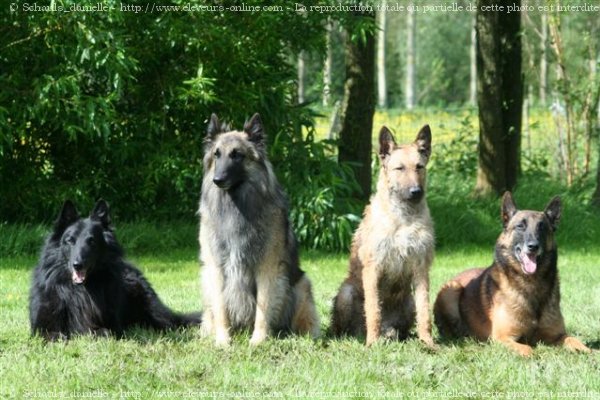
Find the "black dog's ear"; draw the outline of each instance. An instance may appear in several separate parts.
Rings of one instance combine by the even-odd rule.
[[[501,215],[504,227],[506,227],[511,219],[517,212],[517,208],[510,191],[506,191],[503,196],[502,201]]]
[[[549,203],[544,210],[544,214],[546,215],[550,222],[553,231],[556,231],[561,215],[561,201],[559,196],[555,196]]]
[[[90,215],[90,218],[101,222],[104,227],[108,227],[111,222],[109,212],[109,208],[108,204],[104,199],[99,199],[96,204]]]
[[[380,131],[379,136],[379,146],[380,144],[379,153],[380,159],[383,160],[390,155],[393,150],[396,146],[396,143],[394,139],[393,135],[389,129],[385,126],[383,126]]]
[[[264,127],[260,115],[257,113],[255,113],[250,120],[246,121],[243,128],[244,132],[248,135],[248,139],[253,142],[260,147],[264,146],[265,134]]]
[[[415,142],[417,145],[420,153],[424,155],[428,160],[431,153],[431,141],[432,139],[430,127],[427,123],[421,129],[418,133]]]
[[[54,224],[54,235],[61,235],[66,229],[68,227],[79,219],[79,215],[74,204],[71,200],[66,200],[63,204],[62,208],[57,219]]]

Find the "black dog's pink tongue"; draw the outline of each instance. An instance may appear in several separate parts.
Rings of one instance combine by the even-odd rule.
[[[72,279],[73,283],[78,284],[82,284],[85,280],[85,272],[83,271],[77,271],[73,270]]]
[[[521,256],[523,269],[526,274],[531,274],[535,273],[537,267],[536,256],[535,254],[531,255],[531,256],[525,252],[523,252],[525,251],[521,252]]]

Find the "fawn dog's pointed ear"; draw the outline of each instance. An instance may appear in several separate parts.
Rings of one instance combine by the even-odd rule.
[[[383,126],[380,131],[379,136],[379,146],[380,144],[379,152],[379,156],[382,161],[388,156],[389,156],[396,146],[396,143],[392,133],[386,126]]]
[[[418,133],[415,142],[417,145],[420,153],[424,155],[428,160],[431,154],[431,141],[432,139],[430,126],[427,124],[425,124]]]
[[[510,191],[506,191],[504,194],[502,199],[501,216],[503,222],[503,226],[506,228],[511,218],[516,214],[517,208]]]
[[[544,210],[544,213],[549,220],[553,231],[556,231],[561,215],[561,201],[559,196],[555,196],[549,203]]]

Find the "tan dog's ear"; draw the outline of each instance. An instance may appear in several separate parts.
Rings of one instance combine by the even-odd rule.
[[[510,191],[506,191],[503,196],[502,200],[501,215],[504,227],[506,228],[510,220],[517,212],[517,208]]]
[[[425,124],[418,133],[415,142],[417,145],[420,153],[424,155],[428,160],[431,154],[431,143],[432,137],[430,128],[428,124]]]
[[[390,130],[385,126],[383,126],[380,131],[379,138],[379,142],[380,146],[379,153],[380,159],[383,160],[388,156],[389,156],[396,146],[396,143],[392,134]]]

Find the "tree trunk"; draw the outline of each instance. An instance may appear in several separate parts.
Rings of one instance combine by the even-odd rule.
[[[367,31],[365,35],[354,35],[348,34],[346,39],[345,90],[341,116],[341,126],[338,158],[338,162],[355,162],[354,172],[362,192],[354,194],[354,197],[364,202],[369,199],[371,188],[371,160],[373,117],[375,109],[375,84],[374,80],[375,66],[375,38],[371,31]],[[359,18],[370,18],[375,23],[375,17],[373,13],[366,12],[355,15]],[[353,41],[352,36],[356,37]]]
[[[406,66],[405,89],[405,105],[408,110],[413,109],[415,105],[416,87],[416,12],[409,11],[407,14],[407,51]],[[413,2],[409,2],[409,6],[413,6]]]
[[[481,7],[493,4],[493,0],[479,0],[476,18],[477,32],[477,100],[479,108],[479,161],[475,192],[480,195],[501,194],[505,191],[514,189],[520,169],[521,114],[523,99],[523,80],[521,69],[520,13],[512,13],[481,11]]]
[[[541,11],[541,27],[540,48],[541,52],[540,61],[540,71],[539,94],[539,100],[541,105],[546,105],[546,99],[548,79],[547,77],[548,73],[547,51],[548,33],[548,18],[547,14],[543,11]]]
[[[383,108],[387,107],[387,88],[385,64],[386,58],[386,46],[385,42],[386,32],[386,15],[387,13],[385,5],[385,0],[383,0],[381,9],[378,14],[379,20],[379,27],[377,38],[377,86],[378,92],[377,99],[377,103],[379,107]]]
[[[322,102],[325,107],[329,106],[331,101],[331,95],[332,73],[332,51],[331,42],[332,30],[333,26],[331,21],[328,21],[327,25],[326,34],[326,55],[324,63],[323,78],[323,93]]]
[[[304,103],[305,99],[305,60],[304,53],[302,50],[298,56],[298,62],[297,66],[298,72],[298,90],[297,94],[298,98],[298,103],[300,104]]]
[[[592,196],[592,205],[593,205],[600,208],[600,144],[598,147],[599,153],[598,151],[599,156],[598,156],[596,180],[596,188],[593,195]]]
[[[471,34],[470,57],[470,83],[469,104],[475,107],[477,99],[477,70],[476,47],[476,19],[474,15],[471,24]]]

